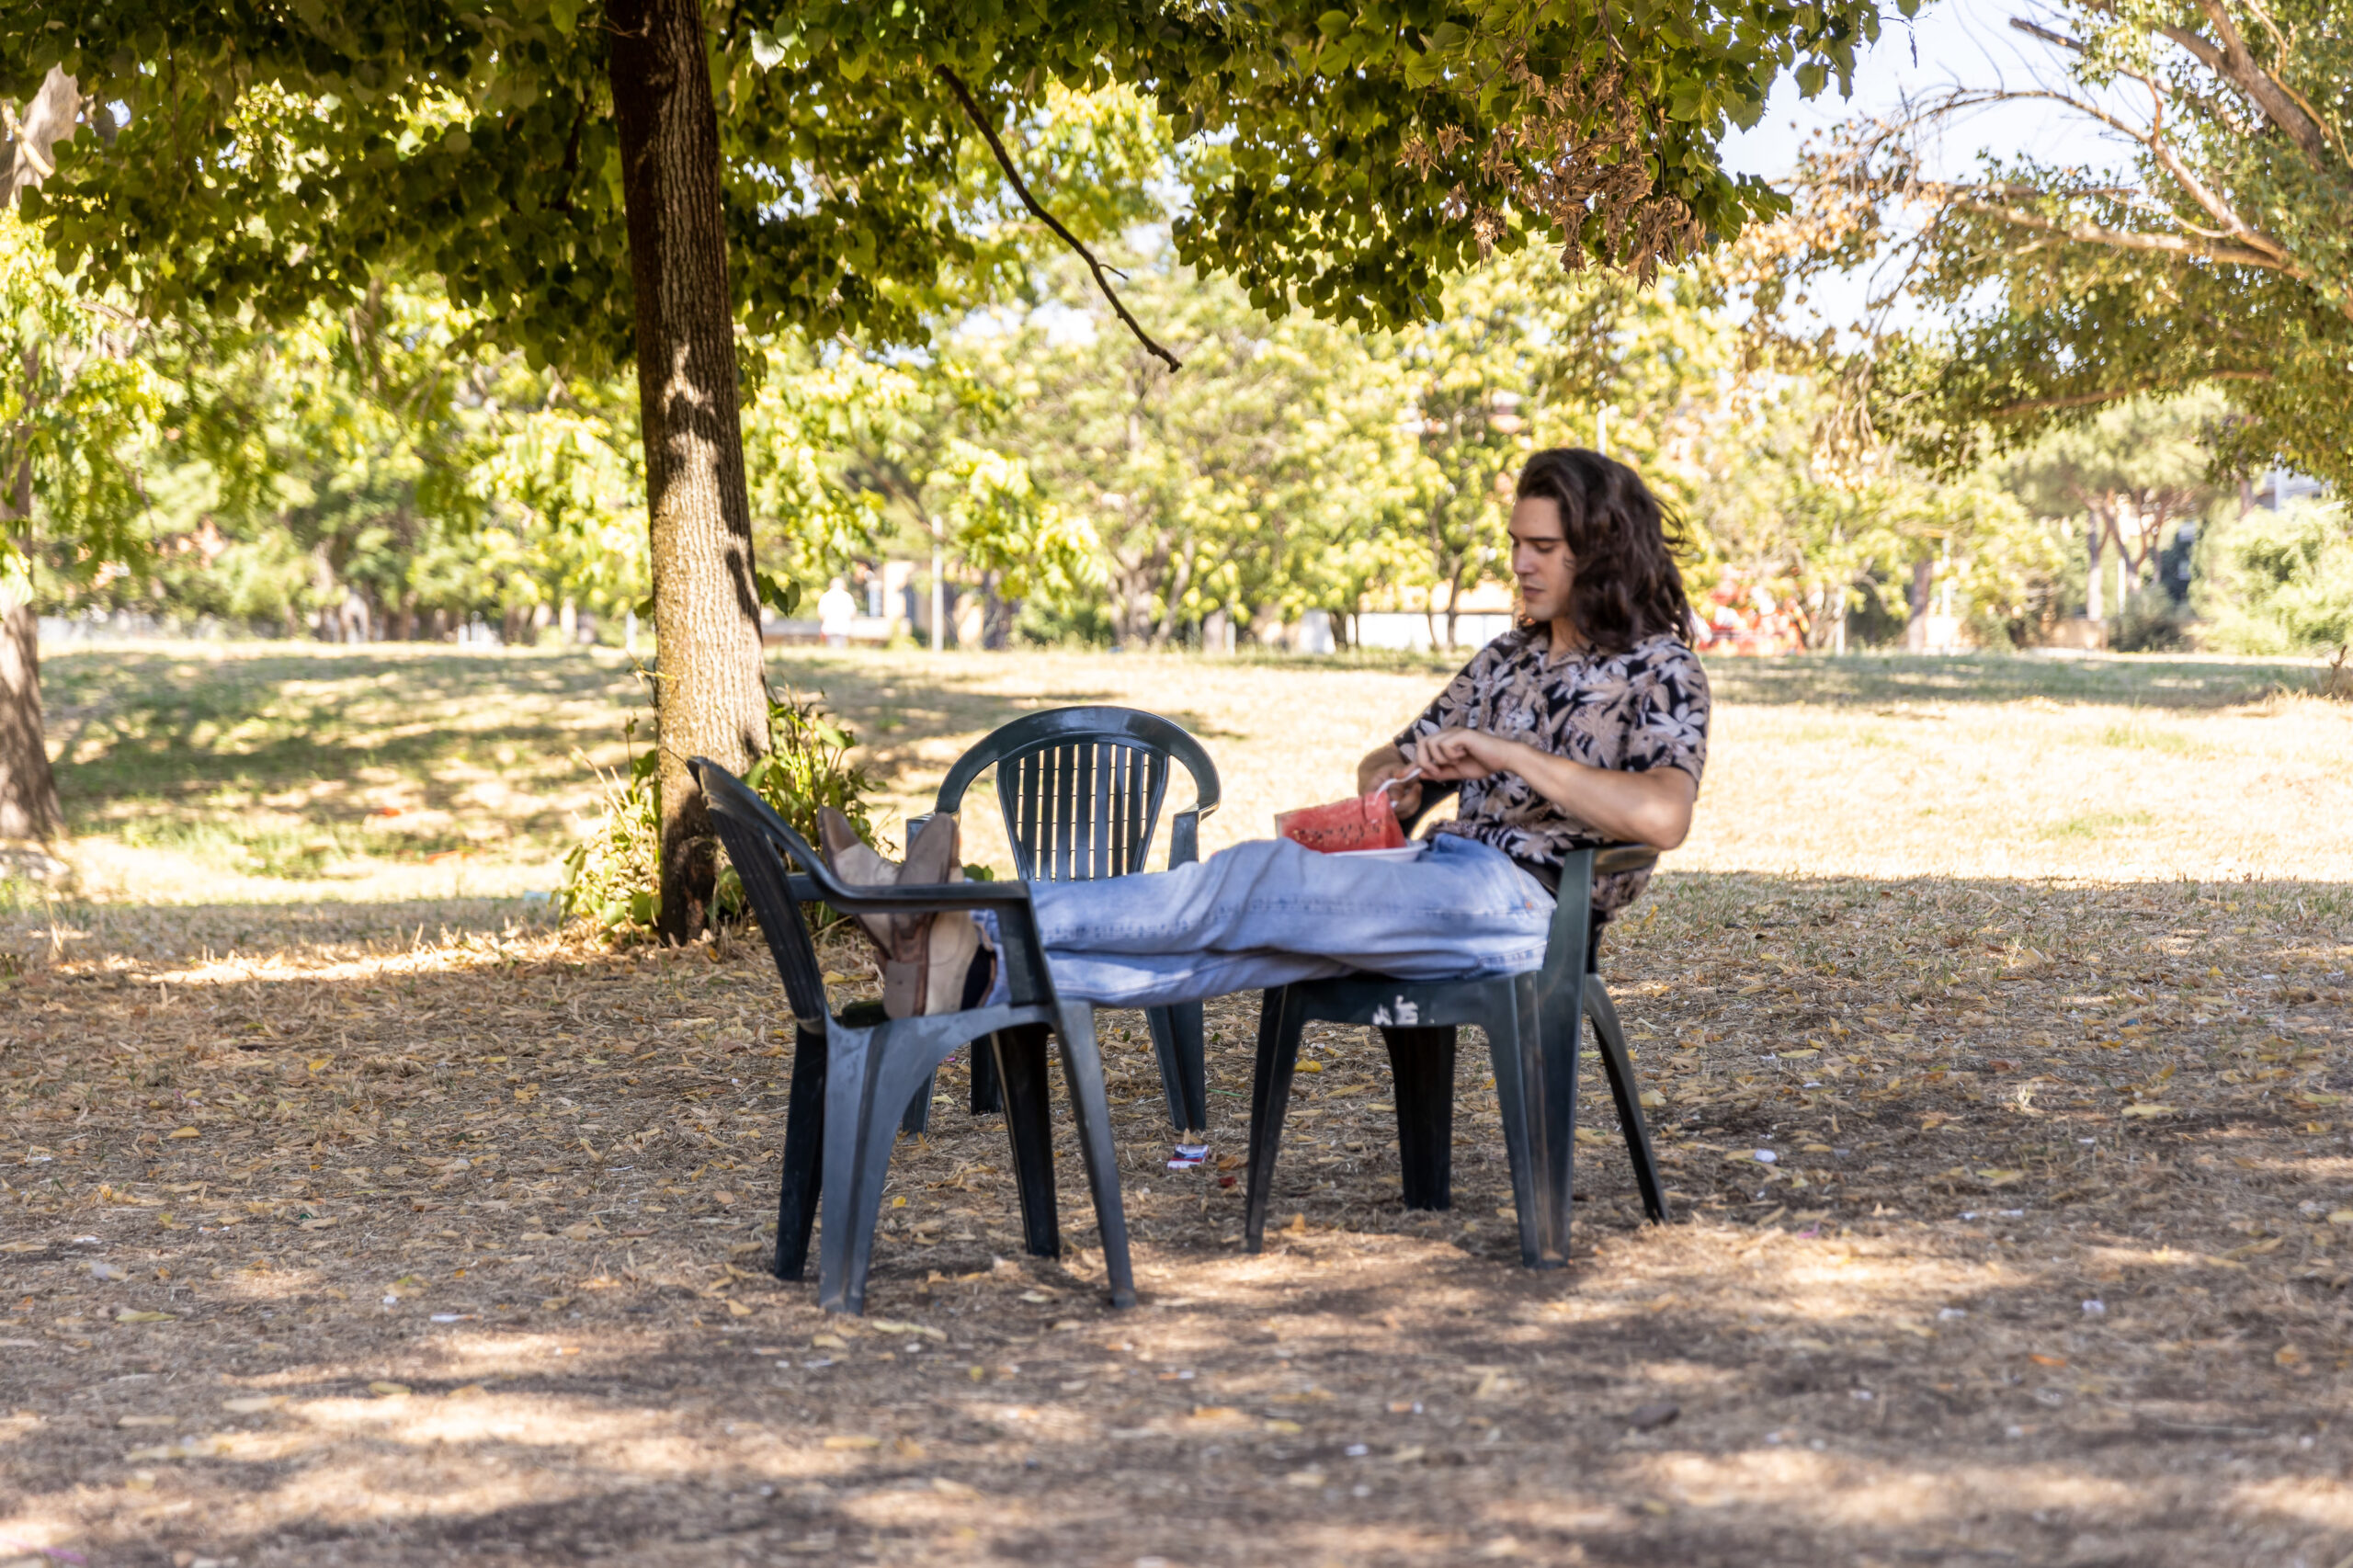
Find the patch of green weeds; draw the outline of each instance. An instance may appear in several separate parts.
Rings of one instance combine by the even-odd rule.
[[[2149,827],[2157,821],[2153,813],[2142,809],[2118,812],[2098,812],[2082,814],[2046,825],[2038,835],[2046,840],[2067,839],[2096,839],[2121,832]]]
[[[2107,747],[2142,750],[2183,756],[2203,755],[2207,749],[2190,737],[2173,730],[2154,725],[2136,718],[2103,727],[2097,742]]]
[[[134,818],[119,825],[114,835],[127,846],[171,850],[228,872],[285,880],[312,880],[324,875],[329,866],[367,853],[355,833],[314,824],[163,817]]]

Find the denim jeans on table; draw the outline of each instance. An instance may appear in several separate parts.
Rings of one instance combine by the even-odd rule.
[[[1170,871],[1087,881],[1031,883],[1032,903],[1056,990],[1063,999],[1131,1007],[1159,1006],[1360,971],[1413,979],[1475,977],[1535,970],[1543,962],[1554,902],[1538,881],[1498,849],[1456,835],[1440,835],[1414,860],[1382,860],[1322,854],[1281,839],[1247,842]]]

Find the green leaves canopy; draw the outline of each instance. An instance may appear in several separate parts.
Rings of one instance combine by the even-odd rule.
[[[2246,416],[2215,427],[2217,465],[2223,472],[2280,461],[2343,485],[2353,475],[2353,167],[2347,155],[2353,43],[2347,8],[2329,0],[2067,0],[2045,24],[2013,24],[2050,44],[2061,67],[2048,88],[1961,91],[1925,102],[1901,122],[1861,127],[1817,170],[1824,233],[1839,236],[1847,261],[1895,233],[1917,233],[1922,266],[1907,274],[1914,286],[1950,307],[1953,343],[1892,358],[1881,385],[1894,392],[1918,446],[1952,466],[1966,465],[1988,444],[2009,447],[2132,397],[2220,387]],[[1945,121],[2015,97],[2055,100],[2112,132],[2124,157],[2120,169],[2057,165],[2031,157],[1987,164],[1968,179],[1934,178],[1926,147]]]
[[[35,504],[70,523],[76,548],[63,564],[77,579],[117,573],[140,551],[134,524],[142,504],[137,475],[124,460],[127,449],[153,435],[167,403],[168,391],[137,352],[138,324],[100,306],[88,307],[53,267],[36,233],[14,212],[0,209],[0,599],[28,597],[31,574],[30,532]]]
[[[1582,0],[1379,0],[1347,12],[1293,0],[1210,8],[1117,0],[1035,7],[745,0],[716,18],[711,39],[736,308],[756,332],[786,324],[904,340],[1005,259],[978,237],[997,199],[961,163],[968,128],[939,71],[953,70],[1018,133],[1052,87],[1133,84],[1193,142],[1180,169],[1193,194],[1175,243],[1188,266],[1235,275],[1262,309],[1302,301],[1324,316],[1385,325],[1437,312],[1441,280],[1486,247],[1543,240],[1571,259],[1646,269],[1778,205],[1768,188],[1722,173],[1713,145],[1729,123],[1752,123],[1776,73],[1794,65],[1809,91],[1847,74],[1878,21],[1868,1],[1591,5]],[[571,0],[303,0],[246,7],[179,0],[133,0],[103,8],[32,0],[0,15],[0,97],[28,96],[53,63],[74,75],[111,145],[83,137],[29,203],[65,263],[127,290],[149,311],[260,303],[276,312],[361,294],[369,277],[394,264],[442,276],[453,300],[538,360],[601,370],[629,355],[629,270],[601,18]]]

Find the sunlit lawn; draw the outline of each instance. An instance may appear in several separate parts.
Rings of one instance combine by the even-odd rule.
[[[86,647],[50,654],[44,665],[50,741],[87,893],[118,899],[373,899],[546,890],[582,812],[593,812],[598,790],[581,752],[606,765],[620,759],[622,723],[642,686],[620,654],[483,653],[395,645],[361,649],[276,644]]]
[[[2330,881],[2353,877],[2353,839],[2326,799],[2353,759],[2344,709],[2280,694],[2309,686],[2309,668],[2199,659],[1861,659],[1720,662],[1711,765],[1698,828],[1677,868],[1858,875],[2211,876],[2272,869]],[[622,724],[643,710],[644,687],[620,654],[263,645],[72,650],[47,660],[51,741],[90,894],[131,898],[369,899],[545,891],[598,789],[585,759],[608,767],[623,757]],[[1219,763],[1224,801],[1203,828],[1208,848],[1266,833],[1273,812],[1344,793],[1359,754],[1413,716],[1444,677],[1441,662],[1236,661],[1056,653],[1003,655],[789,653],[771,661],[778,681],[819,692],[849,721],[896,816],[923,811],[953,757],[992,726],[1040,706],[1108,701],[1165,712],[1200,735]],[[967,811],[969,858],[1008,863],[993,812]]]

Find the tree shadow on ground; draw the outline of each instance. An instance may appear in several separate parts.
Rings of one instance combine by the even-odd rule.
[[[75,834],[109,833],[164,846],[252,839],[272,826],[286,834],[345,829],[346,852],[366,846],[393,855],[438,853],[484,836],[546,836],[563,825],[564,807],[594,790],[577,752],[613,753],[628,709],[644,701],[637,677],[615,657],[575,651],[488,653],[381,643],[361,648],[73,650],[51,656],[44,668],[62,801]]]

